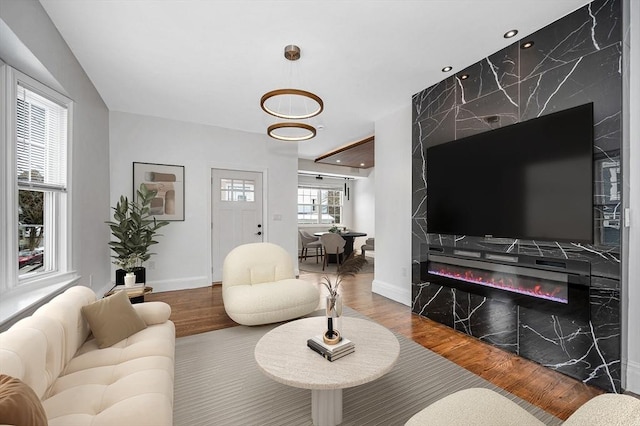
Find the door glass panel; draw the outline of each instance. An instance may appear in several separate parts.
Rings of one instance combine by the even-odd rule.
[[[224,178],[220,180],[221,186],[220,193],[221,201],[231,202],[229,201],[242,202],[255,202],[255,180],[229,179],[224,179]]]

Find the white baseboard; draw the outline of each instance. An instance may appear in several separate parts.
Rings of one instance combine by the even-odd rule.
[[[624,388],[626,390],[640,395],[640,363],[632,361],[627,361],[626,366],[626,384]]]
[[[201,287],[210,286],[209,278],[205,276],[201,276],[197,277],[188,277],[177,279],[153,281],[147,281],[146,285],[152,287],[153,287],[153,292],[162,292],[167,291],[188,289]]]
[[[383,296],[410,307],[411,301],[411,287],[409,283],[405,288],[401,288],[396,285],[391,284],[378,280],[374,279],[372,283],[372,292]]]

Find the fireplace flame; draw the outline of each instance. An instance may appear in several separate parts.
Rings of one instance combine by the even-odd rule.
[[[530,296],[567,304],[568,302],[568,287],[566,283],[548,280],[543,281],[539,278],[478,269],[469,269],[464,267],[434,262],[429,262],[428,272],[435,275],[507,291]]]

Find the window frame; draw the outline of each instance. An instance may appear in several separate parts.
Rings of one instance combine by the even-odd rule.
[[[317,221],[312,223],[304,222],[300,222],[297,218],[297,226],[321,226],[332,225],[341,226],[344,214],[344,205],[343,201],[344,197],[344,192],[342,188],[337,186],[326,186],[303,184],[297,184],[297,190],[304,189],[309,189],[318,191],[316,200],[320,201],[311,205],[317,208]],[[340,210],[340,222],[324,223],[322,221],[322,211],[323,207],[327,208],[327,215],[328,213],[329,207],[335,207],[335,205],[325,204],[321,203],[320,191],[334,191],[339,193],[338,197],[340,201],[338,206]],[[304,203],[297,203],[298,215],[300,214],[300,206],[309,206],[312,204]],[[316,213],[315,209],[313,213]]]
[[[0,194],[6,202],[0,212],[1,230],[6,237],[0,244],[0,265],[4,271],[0,276],[0,293],[6,293],[12,290],[33,289],[68,281],[76,276],[72,268],[72,233],[71,229],[72,181],[72,161],[74,104],[72,100],[4,63],[0,62],[0,83],[4,89],[0,99],[0,128],[3,138],[0,161],[5,171],[0,178]],[[49,257],[49,263],[53,266],[52,270],[34,273],[28,273],[20,276],[18,261],[19,246],[18,241],[18,200],[19,190],[17,174],[17,150],[16,146],[17,136],[17,100],[18,84],[67,108],[66,192],[54,195],[55,200],[49,212],[45,212],[44,225],[49,227],[52,241],[49,246],[56,252],[44,255]],[[52,192],[45,191],[46,198]]]

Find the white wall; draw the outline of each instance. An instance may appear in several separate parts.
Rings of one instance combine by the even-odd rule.
[[[13,52],[16,56],[6,59],[7,63],[18,68],[37,80],[49,82],[52,77],[59,84],[51,84],[74,101],[73,113],[71,177],[70,186],[72,193],[71,220],[73,249],[72,256],[72,267],[82,276],[80,283],[88,286],[91,282],[93,290],[100,291],[109,277],[108,230],[104,222],[108,217],[109,196],[108,111],[100,96],[38,1],[34,0],[0,0],[0,18],[27,50],[24,54],[19,51]],[[22,64],[33,63],[34,58],[41,63],[27,69],[20,69]],[[42,69],[42,75],[33,75]]]
[[[628,101],[629,109],[624,113],[623,122],[627,128],[624,140],[628,163],[625,169],[628,175],[624,177],[626,194],[629,201],[631,226],[628,230],[628,250],[624,260],[627,270],[623,272],[623,287],[622,294],[628,294],[623,302],[623,335],[623,354],[626,347],[626,365],[627,369],[625,389],[640,394],[640,326],[640,309],[640,251],[640,82],[637,77],[640,73],[640,3],[634,0],[626,0],[625,5],[625,12],[630,12],[625,16],[630,17],[630,32],[625,35],[625,53],[630,53],[627,74],[631,78],[627,80],[628,88]]]
[[[411,222],[412,181],[411,174],[411,100],[407,98],[407,106],[375,122],[375,162],[376,166],[375,197],[375,217],[376,263],[372,288],[374,292],[409,306],[411,299]]]
[[[298,147],[297,143],[290,143],[275,140],[265,135],[251,135],[258,138],[260,146],[266,146],[266,154],[269,190],[267,203],[266,222],[268,227],[266,241],[281,245],[288,251],[294,260],[294,268],[297,274],[297,264],[298,248],[297,213],[297,181]],[[277,216],[281,216],[282,220],[276,220]]]
[[[211,223],[211,168],[241,169],[266,172],[264,181],[268,192],[265,208],[265,240],[281,245],[295,258],[297,254],[297,145],[275,141],[265,135],[255,134],[209,126],[164,119],[119,112],[110,112],[111,206],[115,204],[120,195],[132,196],[132,162],[140,162],[181,165],[185,167],[185,222],[172,222],[160,231],[159,244],[152,248],[157,254],[150,259],[155,266],[147,262],[147,282],[157,291],[205,286],[211,284],[211,245],[210,241]]]

